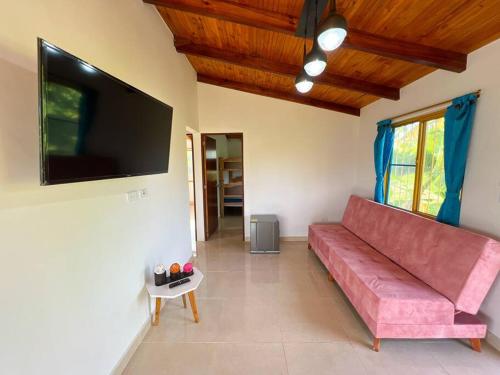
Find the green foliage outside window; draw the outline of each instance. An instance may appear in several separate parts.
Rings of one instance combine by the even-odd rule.
[[[416,121],[395,128],[394,146],[393,155],[388,171],[387,182],[388,182],[387,203],[403,209],[436,216],[444,199],[446,189],[444,175],[444,118],[440,117],[428,120]],[[421,160],[417,159],[420,154]]]
[[[446,189],[444,174],[444,119],[440,118],[426,122],[426,133],[423,160],[423,165],[419,207],[419,211],[435,216],[437,215],[445,197]]]
[[[394,206],[408,210],[412,210],[416,169],[418,145],[419,123],[415,122],[395,129],[394,146],[392,160],[389,170],[390,170],[388,196],[387,203]]]

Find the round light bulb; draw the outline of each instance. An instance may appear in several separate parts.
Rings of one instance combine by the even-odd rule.
[[[311,78],[307,76],[307,75],[303,70],[297,77],[295,81],[295,86],[298,92],[303,93],[303,94],[308,92],[312,89],[313,85],[313,82]]]
[[[332,10],[327,18],[319,25],[318,30],[318,34],[317,41],[321,49],[325,51],[332,51],[339,47],[343,42],[347,35],[347,22],[345,18],[341,15]]]
[[[324,61],[320,59],[315,59],[308,62],[304,65],[304,68],[307,74],[313,77],[320,75],[325,69],[327,64],[326,61]]]
[[[305,80],[306,81],[302,81],[295,84],[296,88],[300,93],[305,93],[309,92],[312,88],[313,87],[313,83],[314,82]]]
[[[343,42],[347,34],[347,30],[340,28],[331,28],[324,31],[318,35],[318,43],[322,50],[327,51],[332,51],[338,48]]]
[[[327,63],[327,56],[324,51],[322,51],[318,44],[316,40],[315,40],[312,48],[310,52],[306,56],[304,62],[304,69],[307,74],[312,77],[318,76],[325,70]]]

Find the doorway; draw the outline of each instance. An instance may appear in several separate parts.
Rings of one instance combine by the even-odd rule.
[[[232,235],[241,236],[244,241],[244,184],[243,133],[208,133],[202,135],[202,152],[205,224],[205,237],[207,241],[214,233],[218,237]]]
[[[197,239],[196,228],[196,208],[195,185],[194,160],[194,148],[193,135],[188,133],[186,136],[187,158],[188,178],[189,204],[190,231],[191,235],[191,244],[193,253],[197,252],[196,251],[196,243]]]

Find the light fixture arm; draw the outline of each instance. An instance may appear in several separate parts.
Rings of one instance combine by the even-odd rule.
[[[306,44],[308,27],[309,11],[309,7],[307,7],[306,12],[306,18],[305,29],[303,47],[303,64],[305,63],[306,51]]]
[[[314,30],[314,43],[316,43],[318,23],[318,0],[315,0],[315,13]]]
[[[330,14],[332,14],[336,12],[336,0],[330,0]]]

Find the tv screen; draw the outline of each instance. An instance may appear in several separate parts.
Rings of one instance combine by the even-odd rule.
[[[169,106],[43,40],[39,40],[39,59],[41,175],[41,184],[46,185],[112,178],[163,173],[168,172],[170,144],[173,108]]]

